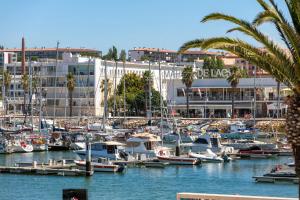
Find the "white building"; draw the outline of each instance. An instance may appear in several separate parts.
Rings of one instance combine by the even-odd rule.
[[[226,117],[231,114],[232,104],[232,97],[234,94],[236,115],[239,117],[243,117],[247,115],[254,115],[254,104],[256,104],[256,116],[259,117],[276,116],[278,102],[277,89],[278,84],[274,79],[270,78],[246,78],[241,79],[236,89],[232,88],[226,79],[215,79],[198,79],[193,82],[189,95],[190,105],[190,116],[195,117]],[[169,91],[167,99],[169,110],[185,116],[186,113],[186,94],[187,96],[186,87],[182,84],[181,80],[175,80],[169,83]],[[283,115],[287,107],[284,103],[283,99],[289,92],[285,85],[281,84],[280,87],[279,105],[281,110],[279,114]],[[256,91],[256,102],[254,98],[255,89]]]
[[[105,62],[107,67],[107,77],[113,84],[115,76],[117,85],[124,74],[123,66],[123,62],[117,62],[117,70],[116,63],[112,61],[106,61],[96,58],[91,58],[83,57],[69,53],[63,53],[63,59],[58,61],[48,59],[43,62],[31,62],[31,67],[35,78],[38,83],[36,89],[37,93],[34,98],[37,102],[42,93],[45,101],[44,115],[49,116],[62,116],[69,115],[69,105],[68,90],[66,86],[67,80],[66,76],[70,71],[74,74],[76,81],[76,86],[73,92],[73,116],[102,116],[103,112],[103,104],[104,92],[101,91],[101,84],[105,76]],[[10,94],[5,98],[10,107],[11,113],[15,105],[17,111],[20,112],[24,101],[23,94],[24,94],[21,83],[21,63],[17,62],[13,63],[5,64],[4,68],[11,72],[12,80],[8,93]],[[170,64],[163,63],[161,66],[162,88],[162,96],[166,99],[168,91],[168,81],[174,79],[180,79],[183,66],[177,66]],[[141,76],[145,71],[149,70],[149,62],[126,62],[125,67],[125,73],[135,73]],[[158,63],[150,63],[150,67],[154,77],[154,88],[159,91],[159,67]],[[26,69],[29,70],[29,63],[26,63]],[[30,100],[27,97],[27,102]]]

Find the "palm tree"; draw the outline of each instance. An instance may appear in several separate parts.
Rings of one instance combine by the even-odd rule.
[[[232,23],[237,26],[227,31],[230,32],[235,31],[242,32],[258,42],[264,48],[259,48],[247,42],[237,38],[221,37],[217,37],[206,39],[198,39],[185,43],[178,51],[183,52],[190,48],[210,49],[211,48],[228,51],[246,60],[268,72],[278,81],[283,83],[293,91],[293,95],[287,98],[288,109],[286,127],[288,141],[291,143],[295,157],[296,169],[297,174],[300,178],[300,106],[300,5],[299,0],[284,0],[287,7],[287,14],[289,14],[289,18],[286,17],[276,4],[274,0],[268,0],[268,4],[265,0],[257,0],[262,9],[252,22],[245,21],[232,16],[220,13],[213,13],[203,18],[202,22],[214,20],[224,20]],[[282,40],[287,48],[282,48],[273,41],[265,34],[258,29],[258,26],[267,22],[272,23],[275,27]]]
[[[182,83],[185,84],[186,88],[186,95],[185,93],[187,101],[186,107],[187,111],[187,117],[189,117],[189,92],[193,82],[195,74],[195,72],[194,72],[192,67],[190,66],[188,66],[184,68],[182,72]]]
[[[150,91],[153,85],[153,74],[149,71],[145,71],[143,74],[142,78],[143,88],[145,92],[145,102],[146,100],[145,107],[145,112],[147,112],[147,107],[148,103],[149,95],[151,91]],[[150,102],[149,105],[151,105]]]
[[[4,93],[5,97],[7,97],[9,96],[9,91],[11,83],[12,77],[9,71],[5,70],[4,72],[3,70],[3,80],[5,95]],[[6,111],[5,111],[7,115],[8,109],[8,105],[5,105]]]
[[[72,72],[69,72],[67,75],[67,87],[69,95],[69,108],[70,106],[69,116],[72,117],[73,105],[73,92],[75,88],[76,84],[75,78]]]
[[[110,98],[112,90],[112,83],[109,78],[108,80],[107,78],[107,88],[108,98]],[[100,87],[102,94],[104,94],[105,90],[105,80],[104,78],[101,82]]]
[[[234,104],[236,88],[239,83],[239,79],[243,77],[243,73],[241,69],[242,68],[239,68],[235,66],[231,68],[230,71],[231,72],[229,78],[228,76],[227,80],[230,84],[233,90],[232,95],[232,109],[231,118],[234,118],[235,111]]]
[[[28,93],[29,87],[29,77],[27,73],[24,73],[21,78],[21,83],[23,90],[23,114],[25,114],[24,122],[25,124],[27,116],[26,103],[26,94]]]

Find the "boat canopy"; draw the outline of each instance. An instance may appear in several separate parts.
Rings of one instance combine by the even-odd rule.
[[[135,142],[133,141],[140,142],[160,142],[161,140],[162,139],[158,136],[153,134],[147,133],[137,133],[139,134],[135,134],[131,136],[132,137],[127,140],[129,142]]]
[[[125,144],[119,142],[113,141],[107,141],[102,143],[105,144],[109,146],[125,146]]]

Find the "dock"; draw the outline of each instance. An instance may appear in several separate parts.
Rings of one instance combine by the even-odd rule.
[[[75,165],[73,164],[67,164],[64,162],[54,162],[50,161],[49,163],[45,164],[44,163],[40,164],[39,164],[35,161],[32,163],[18,163],[14,165],[16,166],[0,166],[0,173],[20,174],[35,175],[46,175],[67,176],[86,176],[86,171],[84,170],[77,169]]]
[[[254,178],[256,182],[270,183],[283,182],[288,182],[296,184],[300,183],[299,182],[299,178],[293,177],[282,177],[266,176],[255,176],[252,178]]]
[[[85,176],[86,174],[87,173],[83,170],[75,169],[68,169],[60,168],[62,169],[48,168],[43,168],[25,167],[18,167],[4,166],[0,166],[0,173],[20,174],[37,175],[48,175],[67,176]]]

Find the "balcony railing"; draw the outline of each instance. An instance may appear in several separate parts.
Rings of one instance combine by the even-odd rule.
[[[195,96],[191,96],[190,99],[192,101],[203,101],[203,102],[207,100],[208,101],[231,101],[232,99],[232,97],[230,96],[211,96],[206,98],[206,97]],[[254,98],[250,96],[245,96],[241,98],[240,96],[235,96],[235,101],[253,101]],[[258,96],[256,98],[257,101],[277,101],[277,99],[276,97],[270,98],[265,98]],[[284,97],[282,97],[281,96],[280,101],[283,101],[284,99]]]
[[[253,196],[233,195],[214,194],[196,193],[177,193],[177,200],[298,200],[298,198],[289,198],[275,197],[271,197]]]

